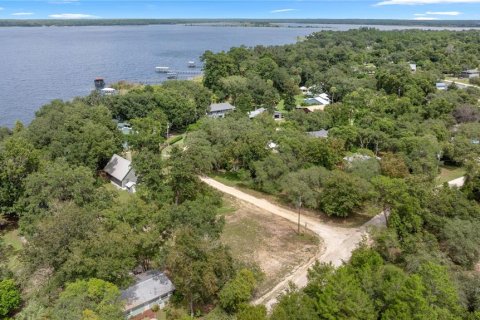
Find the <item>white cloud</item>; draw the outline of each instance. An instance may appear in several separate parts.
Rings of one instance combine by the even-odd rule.
[[[48,3],[53,4],[78,4],[79,2],[79,0],[57,0],[55,1],[51,1]]]
[[[0,7],[0,11],[3,10],[5,9],[2,7]]]
[[[412,20],[424,21],[427,21],[438,20],[438,18],[432,17],[417,17]]]
[[[429,11],[425,13],[428,15],[436,15],[453,16],[457,16],[463,14],[460,12],[456,11],[440,12],[435,12]]]
[[[442,4],[463,3],[480,3],[480,0],[386,0],[380,2],[376,4],[376,6],[389,5],[415,5],[434,4]]]
[[[49,15],[49,18],[60,19],[86,19],[90,18],[91,19],[95,18],[99,18],[98,16],[86,14],[74,13],[63,13],[61,14],[53,14]]]
[[[32,12],[15,12],[17,13],[13,13],[10,15],[15,16],[29,16],[35,14]]]
[[[297,9],[276,9],[278,10],[273,10],[269,12],[271,13],[283,13],[288,12],[297,11]]]

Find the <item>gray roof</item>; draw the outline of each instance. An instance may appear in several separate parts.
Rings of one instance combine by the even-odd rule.
[[[475,73],[479,73],[479,70],[477,69],[470,69],[468,70],[464,70],[463,73],[466,73],[470,74]]]
[[[225,111],[234,110],[235,108],[234,106],[227,102],[223,102],[225,103],[219,103],[211,104],[210,107],[210,112],[214,112]]]
[[[116,154],[115,153],[107,164],[104,169],[105,172],[111,176],[121,181],[125,178],[130,171],[131,169],[131,162],[128,160]]]
[[[254,118],[259,115],[266,111],[266,109],[262,107],[253,111],[248,112],[249,118]]]
[[[137,280],[135,284],[125,290],[122,290],[121,299],[125,301],[125,311],[128,311],[138,306],[173,292],[176,288],[165,274],[159,271],[152,270],[137,276]]]
[[[327,138],[328,136],[328,130],[323,129],[318,131],[307,132],[310,136],[318,138]]]

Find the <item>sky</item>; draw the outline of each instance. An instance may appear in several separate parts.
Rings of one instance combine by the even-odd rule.
[[[288,0],[283,1],[269,0],[154,0],[0,0],[0,19],[49,19],[101,18],[253,18],[285,19],[290,18],[329,18],[333,19],[350,18],[377,19],[445,20],[449,19],[462,20],[480,20],[480,0],[344,0],[340,1],[330,0]]]

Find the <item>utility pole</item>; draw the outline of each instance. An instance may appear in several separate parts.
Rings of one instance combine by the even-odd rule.
[[[298,214],[298,221],[297,228],[297,232],[300,236],[300,225],[301,213],[300,209],[302,205],[302,198],[303,197],[299,196],[299,200],[297,204]]]

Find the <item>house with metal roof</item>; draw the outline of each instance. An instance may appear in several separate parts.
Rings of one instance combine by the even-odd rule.
[[[480,71],[477,69],[469,69],[471,70],[466,70],[462,71],[460,77],[463,78],[471,79],[472,78],[476,78],[480,77]]]
[[[306,133],[312,137],[319,138],[328,138],[328,130],[322,129],[318,131],[314,131],[308,132]]]
[[[308,105],[323,105],[323,106],[327,105],[331,103],[331,101],[328,95],[329,94],[324,93],[312,98],[308,98],[304,99],[304,103]]]
[[[104,172],[107,174],[111,182],[116,186],[122,189],[128,190],[135,193],[135,186],[137,181],[137,177],[134,170],[131,165],[130,161],[116,154],[114,154],[110,160],[104,168]]]
[[[264,109],[266,108],[261,107],[261,108],[248,112],[248,115],[250,119],[254,118],[268,110]]]
[[[226,114],[235,110],[235,107],[229,103],[227,102],[223,102],[225,103],[219,103],[211,104],[207,113],[208,116],[212,118],[224,118]]]
[[[442,82],[437,82],[436,85],[436,89],[442,91],[447,90],[448,88],[446,83]]]
[[[152,270],[136,276],[136,283],[122,291],[121,298],[125,303],[124,311],[127,319],[141,314],[151,309],[154,305],[158,305],[159,308],[164,308],[169,299],[175,290],[175,286],[165,274],[159,271]]]

